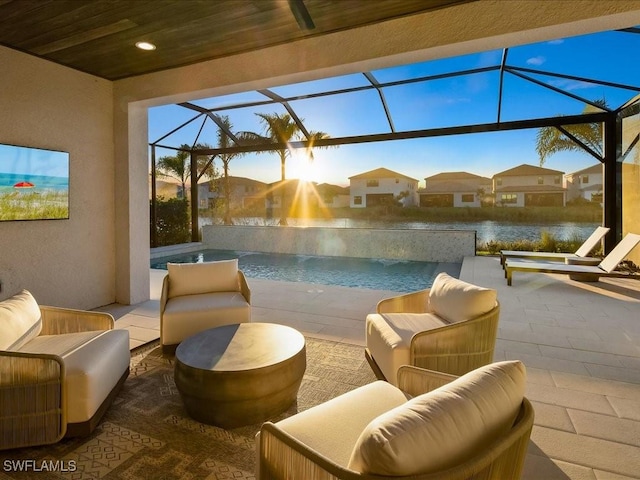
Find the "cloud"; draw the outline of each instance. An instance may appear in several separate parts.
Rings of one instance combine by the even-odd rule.
[[[599,86],[589,82],[583,81],[564,79],[559,79],[548,82],[552,85],[565,90],[569,91],[595,88]]]
[[[451,105],[460,104],[471,103],[471,99],[466,97],[461,97],[453,98],[449,97],[451,98],[446,98],[442,99],[442,103],[446,105]]]
[[[564,43],[564,39],[558,39],[550,41],[549,40],[548,44],[553,45],[559,45],[563,43]]]
[[[546,60],[545,57],[541,56],[537,56],[535,57],[534,57],[527,59],[526,63],[530,65],[534,65],[538,66],[543,64]]]

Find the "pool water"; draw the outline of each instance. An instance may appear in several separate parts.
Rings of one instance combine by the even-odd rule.
[[[151,269],[166,269],[167,262],[178,263],[193,263],[238,258],[239,267],[247,277],[296,282],[302,282],[350,287],[407,292],[430,287],[436,274],[440,271],[436,262],[405,261],[340,257],[310,256],[268,253],[228,251],[218,250],[202,250],[202,251],[159,258],[151,260]]]

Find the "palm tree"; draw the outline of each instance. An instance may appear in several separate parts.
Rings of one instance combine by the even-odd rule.
[[[542,167],[548,157],[560,151],[584,151],[581,146],[555,127],[543,127],[538,130],[536,144],[536,149],[538,153],[540,161]],[[592,151],[602,157],[603,153],[603,135],[602,128],[600,123],[589,123],[587,124],[568,125],[563,128],[585,145],[589,147]],[[602,108],[598,108],[592,105],[587,105],[582,113],[592,113],[596,111],[608,110],[605,99],[601,99],[594,102]]]
[[[232,159],[239,156],[244,155],[244,153],[224,153],[219,155],[223,166],[223,193],[225,200],[225,209],[223,219],[225,225],[231,225],[232,221],[230,213],[230,203],[231,191],[229,175],[229,165]],[[219,148],[228,148],[234,145],[234,141],[226,132],[230,132],[233,127],[228,116],[223,116],[219,118],[222,125],[218,130],[217,136]],[[237,139],[244,140],[252,140],[245,138],[245,134],[239,134]]]
[[[186,187],[186,183],[190,175],[190,168],[189,166],[190,156],[189,152],[190,148],[187,144],[183,144],[174,156],[163,156],[158,159],[156,168],[159,173],[164,176],[176,179],[181,183],[181,194],[183,198],[185,197]]]
[[[301,130],[289,114],[267,114],[257,113],[266,129],[266,138],[270,141],[276,143],[286,144],[295,139],[300,138]],[[276,151],[280,158],[281,166],[281,179],[283,182],[286,178],[286,168],[285,170],[286,159],[290,157],[291,153],[291,149],[286,148]]]
[[[191,174],[190,161],[192,150],[205,149],[212,148],[206,144],[196,144],[193,148],[186,144],[182,144],[174,156],[164,156],[159,158],[156,167],[160,174],[166,177],[170,177],[180,181],[182,196],[186,199],[186,183]],[[206,176],[212,180],[217,174],[213,163],[210,156],[204,155],[197,156],[198,169],[202,176]]]
[[[299,140],[304,139],[309,141],[310,145],[308,151],[309,158],[313,159],[312,147],[314,142],[321,139],[329,138],[329,135],[323,132],[309,132],[309,138],[306,138],[304,134],[298,125],[289,114],[270,114],[256,113],[260,118],[264,126],[266,131],[265,135],[261,135],[250,132],[244,132],[243,137],[245,140],[255,142],[256,140],[287,145],[293,140]],[[291,148],[285,148],[275,151],[280,158],[281,170],[282,193],[281,204],[281,212],[280,225],[287,225],[286,215],[287,211],[285,200],[286,160],[291,154]]]

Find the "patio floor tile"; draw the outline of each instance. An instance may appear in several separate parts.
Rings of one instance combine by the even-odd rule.
[[[580,410],[568,409],[567,412],[578,434],[589,436],[640,447],[640,422],[633,420],[619,418],[615,416],[604,415]]]
[[[498,259],[490,257],[469,257],[463,262],[460,279],[497,290],[502,307],[494,360],[521,359],[527,367],[527,396],[535,407],[536,418],[523,478],[527,480],[617,480],[640,479],[640,320],[640,283],[636,280],[605,278],[595,283],[574,282],[562,275],[534,274],[515,274],[512,287],[507,286]],[[364,345],[364,319],[380,299],[391,296],[394,292],[264,280],[250,278],[253,321],[280,323],[290,325],[311,336],[360,345]],[[151,270],[151,301],[135,306],[112,305],[99,309],[112,312],[118,319],[116,325],[131,330],[132,346],[142,343],[138,337],[159,336],[158,302],[161,283],[166,272]]]
[[[640,448],[628,445],[577,434],[579,435],[539,426],[534,426],[531,439],[545,454],[551,458],[582,466],[634,477],[640,472]]]
[[[544,385],[528,383],[527,387],[526,396],[532,401],[536,401],[547,404],[570,408],[583,409],[588,411],[601,413],[615,416],[615,412],[605,396],[582,391],[565,389]]]
[[[539,455],[529,454],[526,459],[524,471],[521,480],[566,480],[570,478],[574,480],[597,480],[595,473],[591,468],[576,465],[551,459],[543,455]]]
[[[572,433],[576,433],[574,426],[566,408],[536,401],[532,401],[535,413],[535,421],[536,425],[547,427],[559,430],[563,430]]]

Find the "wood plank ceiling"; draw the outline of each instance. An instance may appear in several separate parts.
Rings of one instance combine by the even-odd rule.
[[[0,45],[18,50],[110,80],[115,80],[190,64],[343,30],[476,0],[0,0]],[[137,41],[148,41],[158,46],[155,51],[147,52],[134,48]]]

